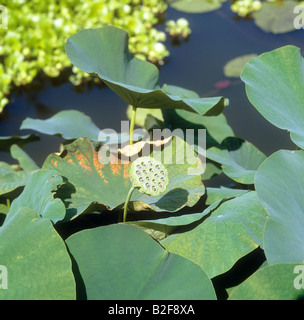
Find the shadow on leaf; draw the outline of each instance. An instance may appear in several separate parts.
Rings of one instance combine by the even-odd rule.
[[[160,209],[171,211],[176,210],[186,204],[188,199],[189,193],[187,190],[180,188],[175,188],[167,193],[160,199],[155,203]]]
[[[245,142],[246,141],[242,139],[237,137],[228,137],[224,139],[219,147],[219,149],[224,150],[230,151],[234,151],[240,149]]]

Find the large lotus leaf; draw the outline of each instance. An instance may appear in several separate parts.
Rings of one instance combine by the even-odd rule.
[[[0,137],[0,151],[6,151],[6,152],[10,151],[11,146],[15,144],[22,148],[23,147],[29,143],[32,142],[36,141],[40,139],[36,134],[28,134],[30,135],[20,136],[4,136]]]
[[[211,281],[200,267],[183,257],[169,253],[144,232],[135,227],[124,225],[111,225],[82,231],[70,236],[66,241],[68,248],[76,263],[79,274],[75,273],[76,280],[84,284],[78,287],[83,289],[79,297],[91,300],[99,299],[104,300],[156,300],[195,299],[214,300],[216,296]]]
[[[294,12],[294,8],[300,4],[296,1],[292,0],[284,1],[268,2],[262,3],[261,9],[253,13],[253,17],[256,25],[266,32],[270,32],[276,34],[284,33],[296,30],[295,29],[294,24],[295,15]]]
[[[46,134],[51,135],[60,134],[63,138],[68,140],[83,137],[88,137],[92,139],[97,141],[100,129],[95,125],[89,117],[80,112],[76,110],[65,110],[59,112],[50,118],[46,120],[27,118],[22,122],[21,129],[29,129],[37,131]]]
[[[45,161],[42,168],[47,169],[55,170],[66,179],[65,183],[59,191],[59,196],[64,199],[67,206],[67,217],[74,217],[85,211],[91,210],[90,206],[94,204],[93,208],[101,211],[108,207],[113,208],[124,202],[127,193],[131,186],[129,179],[128,166],[120,164],[111,164],[105,165],[99,161],[98,152],[100,145],[91,141],[89,138],[79,138],[72,143],[65,146],[65,149],[60,156],[54,154],[50,154]]]
[[[264,246],[266,257],[270,264],[285,262],[300,262],[304,260],[304,240],[303,236],[304,230],[304,174],[303,170],[304,162],[304,151],[293,151],[281,150],[270,156],[260,167],[256,175],[255,184],[256,190],[261,201],[268,213],[269,217],[265,228],[264,239]]]
[[[137,108],[172,108],[183,109],[198,113],[202,115],[208,112],[211,115],[217,115],[221,113],[225,106],[225,99],[221,97],[203,98],[189,99],[167,94],[159,87],[158,82],[159,73],[156,66],[148,62],[137,58],[130,53],[128,49],[128,35],[126,31],[112,26],[104,26],[106,27],[95,29],[84,29],[68,38],[66,45],[66,52],[69,59],[76,67],[85,72],[90,73],[96,73],[105,83],[110,88],[129,104]]]
[[[299,147],[304,148],[304,132],[303,128],[304,118],[304,77],[303,73],[304,63],[299,48],[289,45],[261,55],[247,63],[242,73],[241,78],[246,84],[246,92],[250,101],[257,110],[269,121],[274,125],[280,128],[291,132],[291,138]]]
[[[131,182],[129,178],[129,163],[120,163],[114,164],[111,158],[108,164],[101,163],[99,160],[99,145],[91,141],[87,138],[81,138],[68,145],[61,155],[51,154],[46,160],[42,168],[56,170],[59,174],[66,178],[67,182],[63,190],[66,203],[68,204],[68,216],[72,217],[88,211],[93,210],[89,206],[95,204],[94,209],[98,206],[100,211],[105,208],[112,209],[123,204],[131,186]],[[184,141],[178,138],[174,138],[172,144],[172,154],[165,148],[161,151],[153,150],[156,157],[160,156],[168,163],[164,158],[171,157],[172,164],[166,164],[169,176],[169,184],[165,192],[156,197],[145,195],[134,189],[131,200],[137,203],[136,210],[141,210],[147,208],[157,211],[176,211],[186,206],[193,206],[205,192],[204,186],[202,185],[200,173],[202,172],[203,166],[200,160],[193,164],[189,164],[186,162],[184,149],[186,145]],[[198,171],[196,175],[188,175],[189,171]],[[182,162],[183,160],[185,164],[178,164]]]
[[[41,216],[50,219],[54,224],[58,221],[63,219],[66,211],[65,206],[60,199],[54,199],[54,192],[57,188],[63,181],[62,177],[57,174],[56,171],[48,170],[37,170],[31,174],[22,193],[19,196],[19,197],[13,200],[10,210],[6,218],[8,220],[12,218],[18,211],[19,208],[24,207],[31,208]]]
[[[163,240],[161,243],[168,251],[179,254],[200,265],[206,272],[210,278],[212,278],[227,271],[241,258],[262,244],[264,227],[266,219],[266,214],[255,192],[250,192],[231,200],[225,202],[212,212],[210,216],[197,226],[190,231],[178,234],[174,234]]]
[[[226,0],[170,0],[169,5],[173,8],[180,11],[190,13],[202,13],[212,11],[220,8],[222,5]]]
[[[76,110],[65,110],[59,112],[50,118],[45,120],[27,118],[22,122],[21,129],[29,129],[37,131],[44,134],[53,135],[59,135],[63,138],[67,140],[75,139],[83,137],[89,137],[93,141],[102,141],[106,142],[109,138],[112,143],[123,143],[129,141],[129,134],[125,133],[113,134],[102,130],[97,127],[91,119],[83,113]],[[133,136],[136,138],[136,135]]]
[[[221,164],[223,171],[227,176],[236,181],[245,184],[252,184],[257,170],[259,166],[266,158],[266,156],[252,144],[242,139],[234,137],[228,137],[222,142],[220,147],[212,147],[207,150],[207,158],[208,158]]]
[[[7,289],[0,289],[0,300],[59,300],[76,299],[76,294],[75,282],[72,270],[72,266],[70,258],[64,243],[53,227],[51,222],[48,219],[42,218],[33,210],[29,208],[19,208],[18,212],[8,221],[5,221],[2,227],[0,227],[0,257],[1,265],[5,266],[7,270]]]
[[[283,263],[264,267],[260,269],[233,290],[228,298],[231,300],[303,300],[304,296],[303,285],[303,275],[304,265],[287,263]],[[303,273],[297,276],[297,268]],[[299,283],[300,288],[297,288]]]

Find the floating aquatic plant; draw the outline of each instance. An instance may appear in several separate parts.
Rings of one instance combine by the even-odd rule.
[[[165,32],[156,29],[155,25],[159,22],[159,18],[167,9],[166,1],[155,0],[151,1],[141,0],[91,0],[87,1],[73,0],[63,0],[59,2],[54,0],[43,2],[36,0],[29,1],[17,0],[5,0],[0,3],[5,7],[8,15],[8,29],[1,28],[1,9],[0,13],[0,111],[9,102],[13,87],[17,87],[29,84],[41,72],[52,78],[58,76],[71,65],[63,50],[66,38],[80,30],[99,27],[111,24],[123,29],[130,34],[129,46],[131,51],[143,60],[147,59],[161,64],[169,54],[164,42],[166,38]],[[84,79],[93,80],[92,76],[81,71],[74,67],[70,79],[73,84],[80,85]]]

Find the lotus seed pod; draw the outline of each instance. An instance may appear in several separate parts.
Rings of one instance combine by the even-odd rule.
[[[151,157],[138,157],[132,164],[130,170],[130,177],[134,187],[138,187],[140,192],[153,196],[156,196],[165,191],[169,182],[167,169],[163,165],[163,164],[156,160]]]

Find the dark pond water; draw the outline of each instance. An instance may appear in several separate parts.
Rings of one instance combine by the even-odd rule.
[[[235,21],[227,3],[221,9],[213,12],[201,14],[188,14],[179,12],[173,9],[167,10],[167,19],[176,19],[180,17],[184,17],[189,20],[192,31],[189,41],[182,41],[181,46],[173,46],[169,40],[166,43],[171,54],[166,64],[162,66],[160,73],[160,84],[166,83],[183,87],[196,91],[201,95],[225,95],[230,101],[230,105],[225,109],[225,114],[236,135],[251,142],[268,155],[277,150],[294,148],[287,133],[274,127],[265,120],[247,100],[243,83],[238,81],[233,85],[216,93],[214,91],[214,84],[219,81],[224,80],[223,66],[230,60],[241,55],[253,53],[259,54],[288,44],[292,44],[304,49],[304,30],[299,30],[280,35],[269,34],[262,31],[251,21]],[[3,136],[28,134],[30,130],[19,130],[22,121],[27,117],[46,119],[61,110],[74,109],[80,110],[91,117],[100,128],[112,128],[120,132],[120,120],[126,120],[126,105],[121,99],[108,89],[93,88],[80,94],[75,92],[69,82],[53,88],[50,82],[45,82],[41,91],[35,92],[24,92],[7,106],[5,117],[0,120],[0,135]],[[60,138],[41,135],[41,140],[24,147],[40,166],[50,152],[57,152],[60,144]],[[13,162],[8,154],[0,153],[0,159],[4,161]]]

